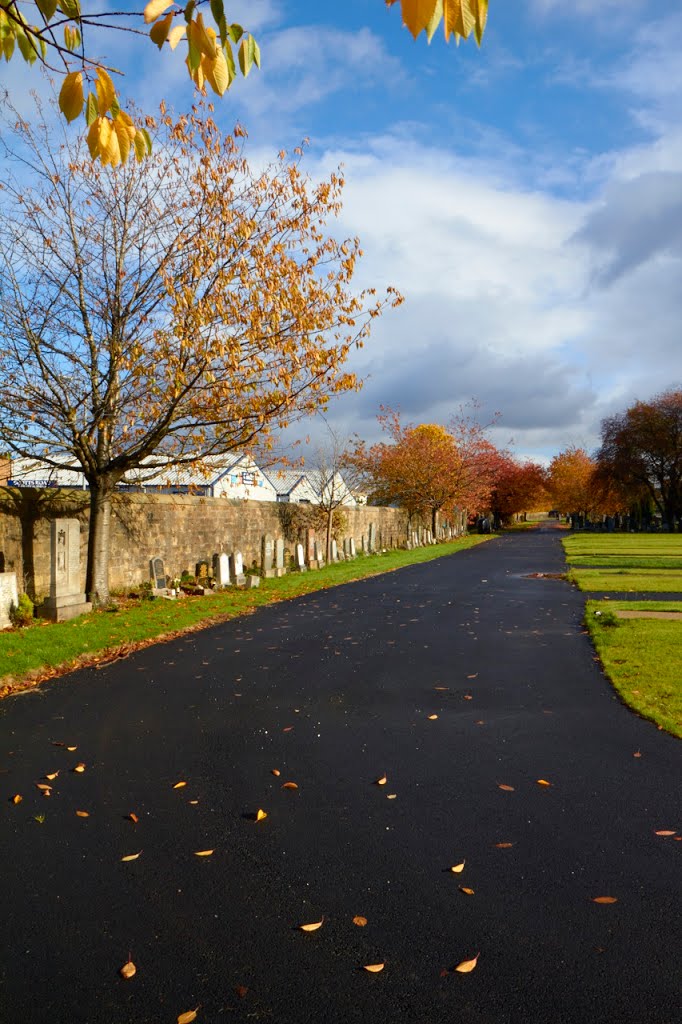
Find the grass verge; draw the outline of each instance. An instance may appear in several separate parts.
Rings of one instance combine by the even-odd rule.
[[[614,609],[662,611],[682,611],[682,602],[646,601],[639,602],[621,601],[587,601],[586,623],[605,671],[625,703],[641,715],[674,735],[682,738],[682,630],[679,622],[666,620],[636,619],[619,620],[613,614]]]
[[[87,665],[100,664],[123,657],[142,647],[191,631],[247,614],[259,607],[453,554],[487,541],[491,536],[467,536],[449,543],[410,551],[396,550],[331,565],[314,572],[289,574],[279,579],[263,580],[256,590],[228,590],[201,597],[189,597],[173,602],[161,599],[149,601],[123,600],[117,609],[96,611],[67,622],[52,624],[38,619],[28,628],[0,633],[0,697],[34,686],[45,680]]]
[[[567,535],[562,541],[568,562],[573,562],[576,556],[595,558],[605,556],[612,558],[622,557],[638,559],[642,557],[654,558],[675,557],[682,559],[682,534],[638,534],[581,533]]]
[[[589,569],[571,568],[568,574],[569,580],[577,585],[581,591],[640,592],[650,592],[673,593],[682,592],[682,570],[670,569],[666,570],[642,568],[611,568]]]

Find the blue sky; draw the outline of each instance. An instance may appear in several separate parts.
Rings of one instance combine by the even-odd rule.
[[[255,33],[263,53],[263,70],[237,82],[216,108],[226,128],[239,119],[249,130],[249,150],[255,160],[310,138],[305,164],[314,177],[343,163],[347,182],[343,212],[334,232],[361,237],[365,254],[357,279],[359,286],[393,284],[405,294],[406,304],[384,317],[352,366],[367,380],[361,393],[341,397],[329,410],[329,421],[344,436],[355,431],[372,440],[379,404],[399,407],[410,422],[446,422],[468,398],[479,399],[484,419],[502,414],[493,436],[522,455],[547,459],[571,443],[594,448],[603,416],[682,381],[680,333],[682,311],[682,4],[675,0],[492,0],[483,46],[445,44],[439,32],[429,47],[423,36],[415,43],[401,24],[398,6],[387,10],[381,0],[347,0],[343,5],[297,0],[225,0],[229,15]],[[159,55],[150,44],[111,40],[111,57],[127,71],[127,90],[151,107],[164,95],[178,110],[189,106],[193,95],[179,53]],[[26,79],[15,62],[0,71],[0,81],[23,89]]]

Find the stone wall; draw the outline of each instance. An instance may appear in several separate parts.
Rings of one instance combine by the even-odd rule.
[[[287,538],[281,520],[282,510],[310,508],[305,506],[178,495],[117,494],[115,499],[112,526],[110,585],[113,590],[132,588],[149,579],[149,560],[160,555],[169,575],[179,575],[184,569],[194,573],[196,563],[204,558],[211,562],[214,552],[242,550],[245,568],[259,562],[261,539],[265,533],[285,537],[285,557],[293,556],[297,531],[292,527]],[[49,592],[50,519],[60,515],[77,516],[81,523],[81,564],[85,573],[88,508],[74,509],[73,497],[65,493],[65,511],[60,511],[56,494],[51,498],[49,515],[42,515],[28,523],[19,503],[15,503],[17,511],[0,511],[0,571],[16,571],[19,587],[38,599]],[[338,538],[354,537],[359,552],[363,535],[368,535],[370,523],[375,523],[380,547],[403,546],[407,537],[407,520],[403,510],[363,506],[344,509],[346,528]],[[79,501],[87,500],[80,492]]]

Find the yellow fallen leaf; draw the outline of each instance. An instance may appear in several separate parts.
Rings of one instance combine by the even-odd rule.
[[[447,691],[448,689],[448,687],[440,686],[436,686],[435,685],[434,690],[439,691]]]
[[[502,842],[495,844],[495,847],[499,849],[507,849],[513,847],[514,844],[511,842]]]
[[[281,788],[286,789],[295,790],[299,788],[297,784],[294,782],[290,781],[283,784]]]
[[[130,960],[120,968],[119,973],[124,979],[131,979],[136,973],[136,965]]]
[[[386,784],[387,782],[387,777],[385,774],[375,780],[375,784],[381,786]]]
[[[499,788],[504,791],[512,792],[514,791],[514,787],[506,784],[498,784],[498,788]]]
[[[655,835],[660,836],[671,836],[676,834],[677,833],[673,830],[659,830],[655,832]]]
[[[298,926],[298,929],[307,932],[312,932],[318,930],[322,926],[324,922],[324,917],[319,922],[315,922],[306,924],[302,924]]]
[[[437,714],[431,714],[433,715],[429,715],[428,718],[430,720],[435,720],[439,717],[438,716]]]
[[[465,865],[465,861],[464,861],[450,868],[451,872],[456,873],[462,873]]]
[[[77,816],[85,818],[89,817],[89,812],[80,810],[77,810],[76,813]]]
[[[195,856],[202,857],[206,857],[212,855],[214,852],[213,848],[209,850],[197,851],[195,851]]]
[[[617,898],[612,897],[608,896],[598,897],[593,899],[592,901],[599,904],[613,904],[617,902]]]
[[[23,798],[20,794],[16,794],[11,798],[11,802],[15,805],[20,804],[18,803],[22,802]]]
[[[51,793],[52,787],[45,783],[36,783],[36,788],[44,792]]]
[[[398,794],[387,794],[387,798],[388,800],[392,800],[396,799],[397,795]]]
[[[543,779],[540,779],[536,780],[538,785],[545,786],[551,786],[551,783],[548,781]]]
[[[472,959],[463,961],[455,967],[455,971],[461,973],[468,973],[474,970],[477,964],[480,953],[479,953]]]
[[[190,806],[191,805],[198,805],[199,801],[200,800],[194,799],[193,799],[189,801]]]
[[[359,927],[363,927],[367,925],[367,919],[363,916],[358,915],[353,918],[353,923]]]
[[[475,891],[471,888],[460,886],[459,888],[462,893],[469,895],[474,895]]]
[[[139,820],[138,816],[133,812],[132,812],[128,815],[129,821],[130,819],[133,823],[137,824]]]
[[[179,1015],[177,1019],[177,1024],[192,1024],[192,1022],[196,1020],[197,1016],[197,1009],[188,1011]]]
[[[121,859],[122,862],[129,862],[138,859],[142,851],[134,854],[123,856]]]
[[[268,817],[267,812],[263,811],[265,810],[260,809],[256,812],[255,820],[258,822],[263,820]]]
[[[271,769],[271,774],[276,777],[280,777],[281,773],[279,769],[273,769],[272,771]]]
[[[641,751],[637,750],[639,751],[637,751],[633,753],[633,757],[637,758],[641,758],[642,756]]]
[[[77,773],[82,773],[86,770],[86,766],[84,762],[79,762],[78,764],[74,766],[73,771]]]
[[[363,970],[373,973],[378,973],[384,969],[386,963],[378,963],[380,964],[365,965]]]
[[[178,781],[177,783],[173,785],[173,789],[178,789],[183,787],[187,785],[186,781]]]
[[[59,774],[59,771],[55,771],[55,772],[44,775],[46,779],[51,781],[57,778]]]

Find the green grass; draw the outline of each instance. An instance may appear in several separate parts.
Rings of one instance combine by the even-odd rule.
[[[629,569],[670,569],[682,571],[682,556],[652,557],[647,555],[637,556],[615,554],[611,555],[572,555],[569,560],[573,568],[591,567]]]
[[[160,599],[123,604],[118,611],[97,611],[68,622],[53,624],[38,620],[25,629],[0,633],[0,696],[84,664],[96,662],[164,637],[249,613],[256,608],[305,594],[453,554],[489,540],[491,536],[470,536],[445,544],[408,551],[392,551],[332,565],[318,571],[301,574],[293,573],[279,579],[262,580],[259,589],[246,591],[228,590],[203,597],[186,598],[173,602]]]
[[[664,611],[682,611],[682,602],[644,601],[611,601],[607,602],[587,601],[586,623],[603,666],[615,688],[627,704],[644,717],[649,719],[676,736],[682,737],[682,630],[680,621],[641,619],[618,620],[613,617],[613,609]]]
[[[568,562],[572,562],[576,556],[583,556],[597,557],[606,556],[610,558],[621,556],[632,558],[647,557],[661,558],[666,557],[677,557],[682,559],[682,534],[610,534],[606,533],[592,534],[581,533],[568,535],[562,539]]]
[[[568,574],[569,580],[577,585],[581,591],[640,592],[682,592],[682,570],[632,569],[580,569],[572,568]]]

